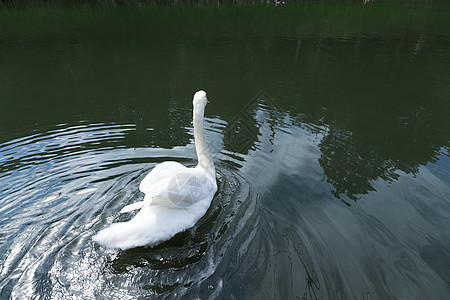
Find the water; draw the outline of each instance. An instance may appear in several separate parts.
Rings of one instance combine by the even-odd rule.
[[[50,9],[2,11],[0,24],[0,299],[125,299],[160,298],[285,299],[447,299],[450,295],[450,130],[450,35],[448,21],[449,5],[421,5],[400,9],[383,5],[311,5],[277,9],[273,7],[183,8]],[[118,215],[121,208],[144,197],[137,189],[142,178],[159,162],[172,159],[190,167],[196,164],[191,117],[192,95],[197,89],[205,89],[212,104],[207,106],[205,126],[208,143],[216,164],[219,189],[207,214],[193,228],[154,248],[138,248],[125,251],[105,249],[92,242],[92,235],[112,223],[129,219],[132,215]]]

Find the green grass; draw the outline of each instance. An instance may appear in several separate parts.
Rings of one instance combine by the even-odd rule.
[[[403,7],[396,5],[379,5],[311,3],[277,7],[271,6],[227,6],[213,7],[163,6],[100,8],[45,8],[23,9],[3,9],[0,13],[0,35],[14,37],[33,35],[88,34],[94,32],[102,34],[158,34],[171,36],[180,34],[219,35],[265,35],[269,34],[288,36],[320,35],[325,37],[358,33],[387,35],[393,32],[450,34],[450,5],[441,5],[439,9],[432,5],[417,7],[413,6]]]

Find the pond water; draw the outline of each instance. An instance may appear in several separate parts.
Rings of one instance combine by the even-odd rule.
[[[450,295],[450,42],[449,5],[422,5],[398,8],[375,3],[368,5],[358,4],[301,5],[293,7],[174,7],[7,10],[0,12],[0,299],[119,299],[170,298],[277,299],[448,299]],[[192,123],[192,94],[203,88],[212,102],[206,109],[206,138],[217,169],[218,191],[206,215],[194,227],[153,248],[142,247],[125,251],[105,249],[92,241],[92,235],[114,222],[131,219],[132,214],[119,215],[120,208],[144,198],[138,188],[141,180],[158,163],[170,159],[192,167],[196,162]]]

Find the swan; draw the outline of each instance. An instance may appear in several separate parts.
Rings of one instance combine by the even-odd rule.
[[[193,119],[195,146],[199,164],[193,168],[188,168],[177,162],[167,161],[159,164],[141,181],[139,189],[146,195],[142,201],[125,206],[120,212],[124,213],[139,209],[141,210],[129,221],[114,223],[109,227],[98,232],[93,238],[95,242],[107,248],[119,248],[124,250],[140,246],[154,246],[173,237],[174,235],[191,227],[205,214],[217,189],[215,167],[204,138],[204,131],[203,124],[205,107],[209,102],[205,92],[201,90],[194,94],[193,101]]]

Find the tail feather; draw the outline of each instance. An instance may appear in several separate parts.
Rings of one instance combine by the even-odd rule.
[[[199,216],[207,210],[202,207],[198,207],[198,211],[192,212],[181,210],[174,210],[169,208],[157,206],[144,206],[131,221],[114,223],[108,227],[98,232],[92,237],[93,241],[107,248],[119,248],[124,250],[140,246],[153,246],[170,239],[177,233],[192,227],[198,220]]]
[[[120,213],[125,213],[130,212],[134,210],[140,209],[140,208],[144,207],[145,203],[144,201],[140,201],[126,206],[121,209]]]

